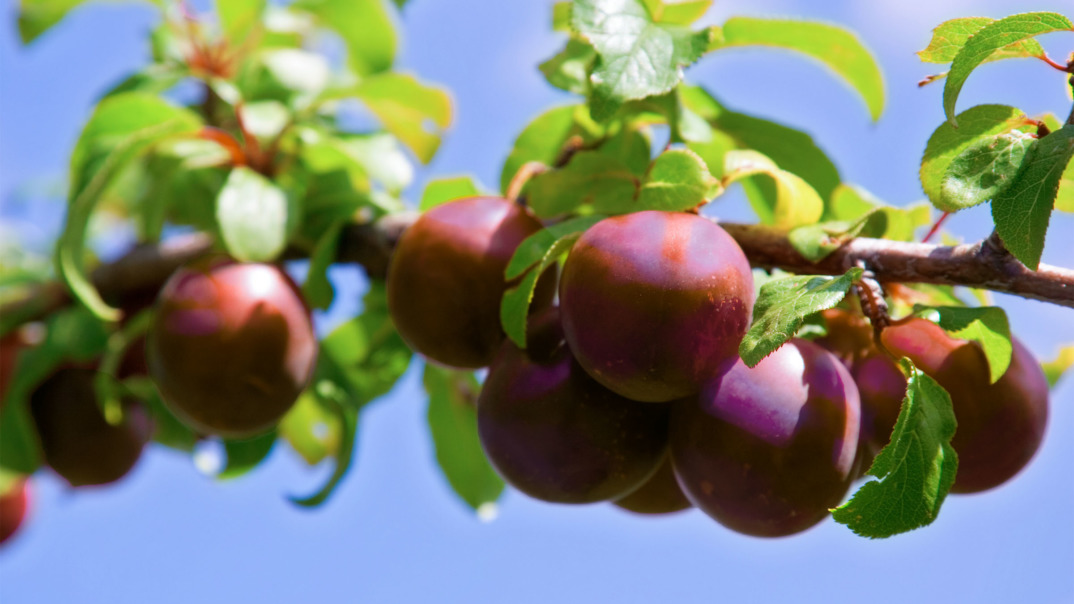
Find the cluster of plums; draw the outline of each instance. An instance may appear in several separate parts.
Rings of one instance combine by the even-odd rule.
[[[1047,385],[1039,365],[1018,341],[1010,368],[996,384],[989,384],[987,361],[977,344],[954,339],[925,319],[911,319],[882,332],[887,353],[874,346],[870,324],[848,311],[828,311],[829,336],[814,342],[794,338],[751,369],[738,358],[738,347],[751,319],[755,293],[750,265],[735,241],[716,224],[694,214],[647,211],[604,219],[585,232],[571,248],[557,281],[554,267],[540,278],[532,299],[525,350],[506,339],[500,323],[500,300],[513,283],[504,281],[505,267],[522,240],[544,228],[524,207],[501,198],[475,197],[429,209],[402,235],[387,275],[389,309],[399,332],[412,348],[433,362],[462,369],[489,368],[477,405],[479,435],[488,460],[509,484],[534,498],[559,503],[610,502],[638,513],[669,513],[696,506],[728,528],[755,536],[783,536],[803,531],[824,519],[890,438],[907,383],[892,357],[907,356],[950,391],[960,427],[953,443],[961,458],[955,492],[976,492],[1002,484],[1027,464],[1041,442],[1047,415]]]
[[[134,341],[116,374],[121,379],[145,374],[153,379],[168,410],[198,434],[233,439],[251,438],[272,428],[293,405],[311,377],[316,358],[317,344],[308,310],[297,287],[281,269],[267,264],[245,264],[219,257],[205,257],[181,268],[171,276],[157,296],[151,325],[145,339]],[[154,431],[147,409],[137,400],[123,400],[123,421],[114,425],[108,422],[100,409],[95,388],[98,367],[93,363],[83,366],[67,364],[54,371],[33,390],[28,403],[45,464],[74,488],[117,482],[133,468]],[[25,481],[21,481],[0,498],[0,535],[5,541],[21,522],[26,510]],[[14,344],[2,353],[6,365],[15,358]]]

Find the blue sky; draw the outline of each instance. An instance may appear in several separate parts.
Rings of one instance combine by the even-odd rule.
[[[659,519],[638,518],[605,505],[573,507],[542,504],[509,490],[494,522],[479,522],[451,492],[437,470],[425,426],[425,402],[414,366],[405,379],[362,416],[355,468],[331,501],[315,512],[294,509],[283,496],[307,493],[320,484],[326,469],[307,470],[286,447],[279,447],[265,465],[239,481],[221,484],[201,474],[187,458],[160,448],[150,451],[127,479],[111,487],[74,493],[45,473],[35,481],[34,509],[19,538],[0,551],[0,602],[34,602],[348,601],[379,602],[624,602],[806,601],[1074,603],[1074,378],[1053,392],[1052,415],[1043,447],[1030,467],[1004,487],[978,496],[950,497],[933,527],[884,541],[864,541],[830,520],[799,536],[775,541],[743,537],[722,528],[697,511]],[[939,86],[917,89],[916,81],[935,70],[916,59],[933,26],[950,17],[977,15],[999,17],[1025,10],[1071,11],[1069,0],[950,0],[943,2],[726,0],[716,5],[705,20],[718,23],[731,14],[798,16],[840,23],[857,31],[879,58],[888,89],[888,109],[873,125],[860,101],[827,72],[797,56],[765,51],[718,52],[687,71],[687,78],[712,88],[728,106],[809,130],[849,180],[898,205],[922,199],[916,173],[924,142],[942,119]],[[562,37],[549,29],[551,0],[413,0],[405,13],[401,67],[448,86],[454,93],[458,118],[436,159],[420,175],[413,199],[425,177],[470,173],[491,188],[516,133],[538,112],[571,99],[545,84],[535,66],[560,48]],[[144,35],[155,16],[140,4],[90,4],[27,49],[16,43],[14,0],[2,0],[0,29],[0,216],[9,216],[63,179],[66,158],[97,94],[148,58]],[[1060,74],[1034,61],[1014,61],[984,67],[970,78],[958,107],[1007,102],[1033,114],[1050,111],[1065,115],[1070,106]],[[1013,330],[1042,358],[1074,340],[1074,310],[997,295],[1010,314]],[[1074,266],[1074,215],[1055,215],[1044,261]],[[988,210],[982,206],[952,218],[948,228],[970,241],[990,232]],[[720,217],[751,219],[743,197],[730,193],[711,210]],[[28,235],[44,238],[58,222],[56,206],[33,212],[53,219],[13,225]],[[342,299],[356,299],[362,285],[356,268],[333,272]],[[1074,48],[1074,33],[1041,38],[1059,60]]]

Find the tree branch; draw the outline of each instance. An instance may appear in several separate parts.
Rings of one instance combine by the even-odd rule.
[[[879,283],[926,283],[977,287],[1074,308],[1074,270],[1042,264],[1037,271],[1031,271],[1015,259],[995,236],[974,244],[947,246],[866,238],[853,239],[816,264],[807,261],[789,243],[785,231],[760,225],[721,223],[722,227],[738,242],[754,267],[777,268],[799,274],[838,275],[855,266],[866,266]],[[154,294],[173,271],[187,262],[214,249],[214,242],[208,234],[194,233],[175,237],[161,244],[137,247],[114,263],[103,265],[92,273],[93,282],[106,300],[119,305]],[[362,265],[371,279],[382,279],[386,276],[391,253],[404,230],[416,219],[416,213],[404,213],[385,217],[374,223],[350,225],[342,234],[336,261]],[[71,303],[70,297],[60,283],[48,283],[28,290],[23,296],[0,306],[0,314],[6,326],[40,319]],[[288,249],[283,259],[308,258],[308,250]]]

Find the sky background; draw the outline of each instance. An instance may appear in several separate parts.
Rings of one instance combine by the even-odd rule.
[[[46,473],[38,473],[31,516],[16,539],[0,550],[0,600],[5,604],[49,602],[276,602],[309,601],[413,602],[770,602],[1074,602],[1074,378],[1053,391],[1050,425],[1033,464],[1005,486],[982,495],[950,497],[932,527],[883,541],[864,541],[830,520],[803,534],[775,541],[744,537],[724,529],[697,510],[662,518],[641,518],[605,505],[574,507],[540,503],[509,489],[493,522],[481,522],[456,498],[438,472],[427,431],[417,363],[393,391],[363,413],[353,471],[326,506],[312,512],[294,508],[283,496],[312,492],[329,468],[307,469],[286,446],[279,446],[263,466],[236,482],[220,483],[198,471],[189,458],[159,447],[149,450],[129,477],[112,487],[74,492]],[[1069,0],[828,1],[726,0],[712,9],[704,22],[719,23],[731,15],[796,16],[841,24],[856,31],[879,59],[888,89],[887,110],[875,125],[858,98],[823,69],[795,55],[763,50],[715,53],[687,71],[687,79],[711,88],[729,107],[808,130],[833,159],[845,178],[897,206],[923,199],[916,173],[927,136],[942,122],[941,84],[918,90],[916,81],[938,70],[913,55],[927,44],[931,28],[949,18],[977,15],[1000,17],[1027,10],[1072,11]],[[61,189],[67,158],[97,95],[148,60],[147,33],[157,15],[138,4],[89,4],[26,49],[17,42],[15,0],[0,0],[0,217],[30,240],[52,236],[62,205],[36,205],[32,224],[11,219]],[[535,66],[561,48],[565,37],[550,30],[551,0],[413,0],[404,12],[400,67],[447,86],[455,94],[456,120],[435,160],[423,171],[409,197],[416,199],[426,177],[470,173],[492,188],[515,136],[538,112],[573,99],[547,85]],[[1035,115],[1049,110],[1064,117],[1071,106],[1060,74],[1038,61],[1020,60],[984,66],[968,80],[958,109],[982,103],[1008,103]],[[1074,310],[997,295],[1009,313],[1013,331],[1041,358],[1052,358],[1061,344],[1074,342]],[[1074,215],[1054,215],[1044,261],[1074,267]],[[334,270],[339,317],[353,311],[363,286],[358,269]],[[970,241],[990,232],[988,207],[977,207],[949,220],[949,230]],[[732,192],[711,210],[721,217],[752,220],[744,197]],[[1074,50],[1074,32],[1040,38],[1056,60]]]

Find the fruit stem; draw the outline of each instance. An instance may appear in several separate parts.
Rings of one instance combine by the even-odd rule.
[[[951,212],[944,212],[934,224],[923,238],[921,242],[926,243],[937,233],[939,229],[949,216]]]
[[[523,189],[528,181],[532,178],[549,170],[547,165],[538,161],[530,161],[521,166],[512,178],[505,192],[506,198],[520,202],[520,197]]]

